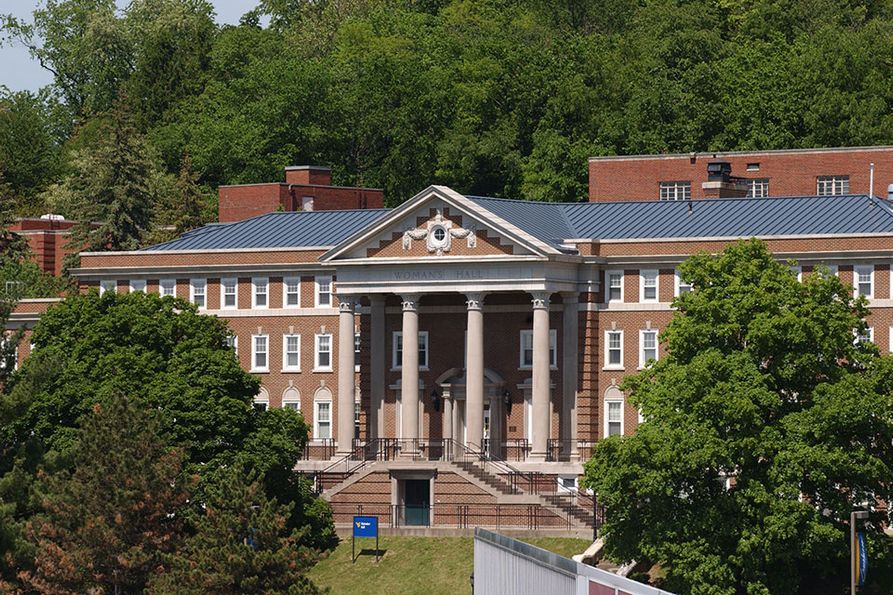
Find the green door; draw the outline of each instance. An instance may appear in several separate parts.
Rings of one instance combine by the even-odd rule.
[[[430,483],[428,479],[416,480],[407,479],[405,482],[405,495],[404,499],[405,507],[405,521],[407,526],[429,526],[430,497]]]

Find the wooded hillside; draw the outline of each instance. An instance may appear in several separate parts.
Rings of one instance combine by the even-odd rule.
[[[112,0],[46,0],[34,14],[34,24],[4,19],[7,41],[32,45],[34,54],[54,75],[54,84],[36,93],[3,93],[0,109],[0,169],[21,214],[61,211],[69,218],[83,215],[73,180],[101,149],[123,110],[139,139],[126,145],[150,165],[143,190],[154,197],[154,222],[175,225],[184,193],[177,179],[196,180],[206,196],[204,219],[212,218],[217,185],[280,180],[286,164],[332,165],[335,183],[384,187],[389,204],[396,205],[430,183],[445,183],[463,192],[556,201],[585,200],[589,155],[893,144],[893,36],[893,4],[880,0],[692,0],[264,0],[236,26],[216,26],[210,4],[204,0],[135,0],[121,13]]]

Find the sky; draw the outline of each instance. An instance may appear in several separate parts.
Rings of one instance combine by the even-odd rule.
[[[0,84],[14,91],[25,90],[34,91],[51,82],[51,74],[42,68],[36,61],[31,59],[27,49],[18,44],[14,45],[5,44],[0,49]],[[242,15],[256,6],[258,0],[210,0],[215,7],[218,24],[236,24]],[[0,0],[0,13],[13,15],[30,21],[32,11],[41,3],[35,0]],[[116,0],[119,7],[125,6],[129,0]]]

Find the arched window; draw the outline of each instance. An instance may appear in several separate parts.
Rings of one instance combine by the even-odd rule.
[[[261,388],[259,392],[254,399],[254,407],[260,411],[266,411],[269,407],[269,394],[266,388]]]
[[[289,387],[283,392],[282,399],[282,408],[288,408],[300,411],[301,410],[300,395],[299,391],[294,387]]]
[[[313,424],[314,430],[313,437],[320,440],[333,438],[332,427],[332,393],[328,388],[320,387],[314,395],[314,416]]]
[[[605,391],[604,408],[604,436],[606,437],[624,434],[624,396],[618,387],[612,385]]]

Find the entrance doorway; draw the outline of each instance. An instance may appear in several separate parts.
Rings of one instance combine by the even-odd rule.
[[[429,526],[430,496],[430,480],[424,479],[406,479],[404,487],[405,524],[409,526]]]

